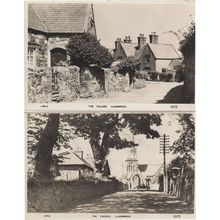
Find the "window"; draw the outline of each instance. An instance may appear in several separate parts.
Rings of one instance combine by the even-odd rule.
[[[28,48],[28,67],[33,67],[31,68],[35,67],[35,49],[33,48]]]
[[[150,55],[146,55],[146,63],[149,63],[150,59]]]

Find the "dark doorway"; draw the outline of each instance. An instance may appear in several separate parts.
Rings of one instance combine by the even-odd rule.
[[[56,66],[60,65],[61,62],[65,62],[67,59],[67,54],[66,50],[65,50],[61,48],[55,48],[51,50],[51,66]]]

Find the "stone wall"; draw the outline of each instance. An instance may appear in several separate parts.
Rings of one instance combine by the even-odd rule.
[[[65,67],[58,66],[50,68],[38,68],[34,70],[29,69],[28,74],[28,103],[50,103],[51,101],[60,102],[71,102],[79,98],[92,98],[103,97],[105,94],[105,82],[104,71],[101,69],[87,68],[81,71],[78,66],[71,66]]]
[[[105,94],[105,81],[104,72],[101,68],[93,67],[89,67],[91,68],[86,68],[81,71],[80,76],[80,85],[81,83],[80,92],[80,98],[92,98],[103,97]]]
[[[32,33],[28,33],[28,46],[31,47],[35,48],[36,60],[36,67],[47,67],[48,65],[48,46],[47,48],[48,41],[47,37],[45,35]]]
[[[129,75],[127,74],[122,74],[116,73],[112,71],[109,69],[104,69],[105,73],[106,83],[106,87],[108,92],[118,92],[129,91],[130,86],[129,85]]]
[[[52,90],[52,79],[51,68],[40,68],[42,69],[38,69],[34,70],[30,69],[28,71],[28,102],[31,103],[46,103],[50,102],[51,98]]]
[[[27,186],[27,206],[28,212],[67,212],[68,208],[72,208],[81,202],[100,197],[104,195],[112,193],[117,191],[121,189],[121,185],[118,181],[114,179],[115,180],[97,181],[47,181],[43,182],[33,181],[28,181]]]
[[[57,101],[62,102],[71,102],[75,100],[79,97],[80,84],[79,77],[79,69],[77,66],[61,67],[60,67],[56,66],[58,67],[53,67],[53,74],[56,73],[57,73],[56,86],[55,91],[57,90],[59,93],[59,97],[58,95]]]

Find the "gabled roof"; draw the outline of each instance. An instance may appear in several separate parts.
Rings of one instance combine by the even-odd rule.
[[[180,59],[180,57],[172,44],[161,44],[157,43],[159,44],[147,44],[150,48],[156,59]]]
[[[148,164],[147,171],[146,169],[145,175],[148,176],[154,176],[158,174],[159,174],[160,170],[163,166],[162,164]]]
[[[65,156],[64,160],[60,163],[58,164],[61,165],[77,165],[86,166],[91,169],[93,169],[87,161],[86,161],[75,153],[73,152],[71,152],[71,153],[66,156]]]
[[[127,57],[130,56],[134,56],[136,49],[135,47],[138,45],[135,43],[125,43],[121,42],[121,45]]]
[[[144,46],[143,46],[139,49],[136,50],[134,56],[137,58],[135,59],[140,59],[144,50],[145,50],[146,46],[145,44]]]
[[[87,30],[87,22],[89,9],[90,5],[89,4],[73,3],[28,3],[28,28],[48,33],[81,33]]]

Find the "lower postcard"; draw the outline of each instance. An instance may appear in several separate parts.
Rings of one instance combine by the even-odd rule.
[[[195,117],[193,112],[174,113],[170,112],[145,112],[142,113],[26,113],[26,219],[77,219],[81,218],[88,219],[105,218],[144,219],[195,219],[194,201],[195,193]]]

